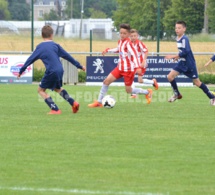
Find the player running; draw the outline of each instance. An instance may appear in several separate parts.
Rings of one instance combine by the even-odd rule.
[[[135,29],[131,29],[130,39],[134,46],[137,52],[138,58],[140,64],[140,68],[137,69],[136,72],[138,76],[138,83],[143,84],[152,84],[154,86],[155,90],[158,90],[159,87],[156,79],[148,80],[150,79],[143,79],[143,75],[145,74],[146,69],[148,66],[146,59],[147,59],[148,54],[148,50],[146,46],[143,42],[138,39],[139,35],[137,30]],[[132,98],[136,98],[136,94],[132,94],[131,97]]]
[[[131,94],[142,94],[146,96],[147,102],[149,104],[151,103],[152,93],[152,89],[144,90],[140,88],[132,88],[131,86],[133,82],[135,73],[137,68],[140,66],[139,63],[136,50],[135,49],[129,38],[131,29],[129,24],[121,24],[120,27],[120,39],[118,42],[118,47],[114,49],[107,49],[102,53],[103,55],[108,52],[113,53],[119,53],[119,62],[117,66],[107,77],[103,82],[103,84],[100,91],[98,99],[93,103],[89,104],[88,107],[102,107],[102,100],[105,95],[107,92],[110,84],[116,80],[123,77],[124,79],[125,89],[127,93]]]

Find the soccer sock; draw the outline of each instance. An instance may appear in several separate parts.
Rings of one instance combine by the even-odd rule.
[[[110,86],[103,84],[100,91],[98,99],[99,100],[97,101],[101,103],[103,98],[107,92],[108,91],[108,87]]]
[[[155,81],[147,79],[143,79],[143,83],[146,84],[152,84],[153,86],[154,82]]]
[[[59,109],[52,99],[53,98],[49,97],[45,99],[46,104],[52,109],[50,110],[53,110],[58,111]]]
[[[141,88],[132,88],[132,94],[145,94],[145,95],[149,93],[148,90],[145,90]]]
[[[71,97],[69,95],[65,89],[63,89],[60,93],[61,96],[68,102],[70,102],[68,103],[72,106],[74,102],[74,99]]]
[[[215,98],[215,97],[210,91],[207,86],[203,83],[202,83],[199,88],[201,88],[203,91],[208,97],[208,98],[212,99]]]
[[[175,78],[174,80],[170,82],[171,85],[173,89],[173,91],[176,96],[180,95],[180,92],[179,92],[177,84]]]

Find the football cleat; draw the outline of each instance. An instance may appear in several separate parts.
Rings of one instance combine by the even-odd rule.
[[[178,99],[182,99],[182,95],[180,94],[178,95],[174,95],[167,101],[171,103],[172,102],[173,102]]]
[[[154,85],[155,90],[158,90],[159,87],[156,79],[152,79],[154,82],[153,87]]]
[[[101,103],[96,100],[92,103],[87,105],[89,106],[88,107],[92,108],[97,107],[103,107],[102,103]]]
[[[150,104],[152,99],[152,95],[153,93],[152,89],[148,89],[148,94],[146,95],[145,96],[147,100],[147,104]]]
[[[58,111],[54,110],[52,110],[48,113],[46,114],[53,115],[57,115],[61,114],[61,110],[56,110]]]
[[[77,113],[79,109],[80,106],[78,102],[75,101],[73,104],[72,109],[73,113]]]

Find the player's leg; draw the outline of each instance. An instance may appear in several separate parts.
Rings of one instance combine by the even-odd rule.
[[[130,74],[125,74],[124,77],[125,89],[127,93],[138,94],[147,96],[146,97],[148,105],[149,104],[151,103],[152,95],[152,90],[150,89],[146,90],[141,88],[132,88],[131,86],[134,79],[134,75],[136,74],[131,72]]]
[[[66,90],[61,87],[59,90],[59,88],[55,88],[54,91],[60,94],[72,107],[72,109],[73,113],[77,113],[79,109],[80,106],[78,102],[77,102],[70,96]]]
[[[202,89],[203,92],[207,95],[209,99],[214,99],[215,102],[215,97],[210,91],[206,85],[202,82],[201,82],[199,78],[195,78],[197,79],[193,79],[193,83],[198,87],[201,89]]]
[[[95,102],[94,100],[94,103],[88,104],[88,107],[94,108],[95,107],[102,107],[102,100],[103,98],[106,94],[108,90],[110,84],[116,80],[117,79],[123,76],[120,75],[120,70],[119,72],[118,68],[115,68],[106,78],[103,82],[103,84],[100,90],[98,98]]]
[[[46,89],[45,88],[41,88],[39,85],[38,90],[38,94],[43,98],[45,102],[49,107],[51,110],[48,114],[61,114],[61,112],[58,107],[54,102],[50,96],[46,93]]]
[[[173,69],[174,70],[171,70],[169,74],[168,73],[167,78],[171,85],[173,90],[174,95],[167,101],[172,102],[173,102],[177,99],[181,99],[182,97],[182,96],[179,91],[178,88],[175,78],[176,78],[176,76],[180,74],[180,72]]]

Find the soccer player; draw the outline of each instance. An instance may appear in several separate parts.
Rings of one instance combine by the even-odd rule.
[[[100,91],[98,99],[93,103],[88,105],[88,107],[102,107],[102,100],[106,93],[107,93],[109,85],[116,80],[120,78],[124,77],[124,81],[125,87],[126,92],[130,94],[143,94],[146,96],[147,102],[149,105],[151,103],[152,93],[152,89],[144,90],[140,88],[132,88],[131,86],[133,82],[136,69],[137,68],[139,67],[139,63],[136,51],[133,46],[129,38],[131,29],[129,24],[121,24],[120,27],[120,39],[118,42],[118,47],[114,49],[107,49],[101,53],[103,54],[103,55],[108,52],[113,53],[119,53],[119,62],[117,66],[107,77],[103,82],[103,84]]]
[[[143,79],[143,74],[144,76],[147,66],[148,66],[146,61],[148,54],[148,50],[145,44],[138,39],[139,35],[137,30],[135,29],[131,29],[130,36],[130,38],[137,52],[138,58],[140,64],[140,68],[137,69],[136,72],[138,76],[138,83],[152,84],[154,86],[155,90],[158,90],[158,86],[159,87],[156,79],[148,80],[150,79]],[[132,94],[131,98],[136,98],[136,95],[134,94]]]
[[[76,67],[85,71],[85,68],[77,61],[58,44],[56,44],[53,40],[53,29],[49,26],[47,25],[42,28],[42,37],[44,41],[37,46],[35,50],[32,54],[27,60],[23,66],[20,70],[19,75],[16,77],[19,79],[24,71],[25,71],[27,67],[40,58],[44,64],[46,68],[45,74],[41,81],[41,82],[38,88],[38,92],[43,99],[44,99],[46,104],[50,107],[51,111],[47,114],[61,114],[61,112],[50,96],[46,93],[46,89],[50,89],[53,90],[58,93],[71,105],[73,112],[73,113],[77,113],[79,109],[79,103],[75,101],[72,97],[70,97],[66,90],[62,88],[62,79],[64,70],[59,58],[61,57],[67,60],[72,63]]]
[[[184,34],[186,30],[186,23],[183,21],[177,21],[175,25],[175,31],[177,35],[177,45],[179,52],[177,55],[168,55],[164,58],[167,59],[171,59],[178,60],[178,62],[175,67],[171,70],[167,77],[173,89],[174,95],[167,101],[172,102],[173,102],[177,99],[181,99],[182,97],[181,93],[179,92],[175,78],[176,78],[176,76],[182,73],[193,80],[193,83],[198,87],[202,89],[203,91],[208,97],[212,101],[211,103],[215,102],[215,97],[204,83],[202,83],[198,77],[198,73],[197,71],[196,64],[190,45],[188,37]]]

